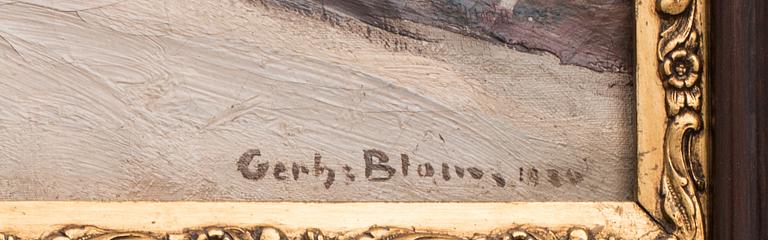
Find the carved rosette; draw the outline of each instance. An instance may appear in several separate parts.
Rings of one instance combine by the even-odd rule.
[[[294,236],[288,236],[280,229],[268,226],[261,226],[250,228],[226,227],[207,227],[199,229],[187,230],[182,233],[168,234],[158,234],[143,232],[127,232],[107,230],[92,226],[76,226],[72,225],[61,229],[45,236],[40,240],[290,240],[436,240],[560,240],[564,239],[571,240],[618,240],[618,238],[602,233],[595,233],[585,228],[573,227],[563,231],[554,231],[544,228],[522,226],[491,234],[475,234],[471,237],[463,237],[446,234],[429,232],[422,232],[411,229],[403,228],[374,226],[363,232],[335,233],[324,233],[318,229],[308,229]],[[10,235],[4,235],[0,233],[0,240],[21,240]]]
[[[704,126],[702,112],[702,77],[703,66],[700,45],[701,30],[697,28],[697,0],[657,0],[657,7],[661,20],[661,31],[658,43],[659,76],[665,91],[667,122],[664,143],[664,155],[663,172],[661,181],[660,196],[663,218],[662,223],[671,238],[684,239],[704,239],[704,223],[702,199],[705,189],[705,180],[701,165],[699,143]]]

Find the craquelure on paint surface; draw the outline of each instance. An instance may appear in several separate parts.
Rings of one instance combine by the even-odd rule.
[[[0,118],[0,166],[7,170],[0,178],[0,199],[27,200],[195,200],[468,201],[523,200],[527,201],[628,200],[633,194],[634,178],[633,89],[631,76],[621,73],[599,73],[583,67],[560,65],[561,59],[546,53],[521,53],[508,47],[417,22],[396,21],[393,28],[377,28],[364,19],[344,18],[343,12],[332,19],[322,13],[295,10],[273,2],[235,1],[0,1]],[[238,164],[246,152],[258,151],[244,167]],[[268,164],[262,177],[245,173],[259,173],[258,164]],[[335,176],[329,185],[329,171]]]

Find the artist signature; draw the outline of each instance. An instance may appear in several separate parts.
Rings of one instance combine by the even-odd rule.
[[[408,154],[400,154],[399,172],[391,162],[389,157],[385,152],[375,149],[363,150],[364,172],[365,180],[371,182],[384,182],[399,176],[406,178],[410,176],[414,177],[435,178],[440,177],[444,181],[449,181],[453,179],[480,180],[487,177],[493,180],[497,187],[513,186],[514,179],[508,179],[501,174],[492,170],[485,170],[475,167],[466,167],[442,163],[438,166],[439,174],[436,170],[436,166],[429,162],[417,164],[414,169]],[[321,154],[315,153],[313,159],[313,163],[310,167],[303,163],[292,162],[289,167],[284,162],[276,161],[272,167],[269,161],[260,160],[261,154],[260,149],[251,149],[243,153],[237,162],[237,169],[244,178],[255,181],[261,180],[269,174],[278,181],[297,180],[303,175],[323,179],[323,186],[327,189],[331,188],[336,180],[337,170],[323,164]],[[553,187],[560,187],[567,183],[575,185],[583,181],[583,176],[580,172],[569,169],[563,172],[553,169],[548,169],[542,172],[535,168],[525,168],[521,167],[517,169],[518,175],[516,181],[538,187],[542,175]],[[354,169],[348,165],[341,166],[344,181],[353,182],[357,180]],[[415,170],[416,176],[412,174],[411,170]]]

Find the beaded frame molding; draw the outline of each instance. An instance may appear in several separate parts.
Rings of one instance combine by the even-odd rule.
[[[636,74],[638,155],[637,200],[629,202],[512,202],[469,203],[455,202],[411,203],[391,202],[327,203],[297,202],[74,202],[70,201],[38,202],[0,202],[0,240],[34,239],[49,240],[330,240],[340,239],[361,240],[439,240],[468,239],[479,240],[630,239],[664,239],[697,240],[707,239],[709,143],[709,127],[707,45],[707,0],[636,0]]]

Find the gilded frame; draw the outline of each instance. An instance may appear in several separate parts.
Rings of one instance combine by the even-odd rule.
[[[0,202],[0,240],[33,239],[58,240],[113,240],[132,239],[155,240],[274,240],[375,239],[396,240],[423,239],[483,239],[496,240],[519,239],[707,239],[709,191],[707,184],[710,154],[710,139],[707,15],[707,0],[636,0],[636,67],[638,170],[637,200],[632,202],[510,202],[464,203],[460,202],[372,203],[254,202]]]

